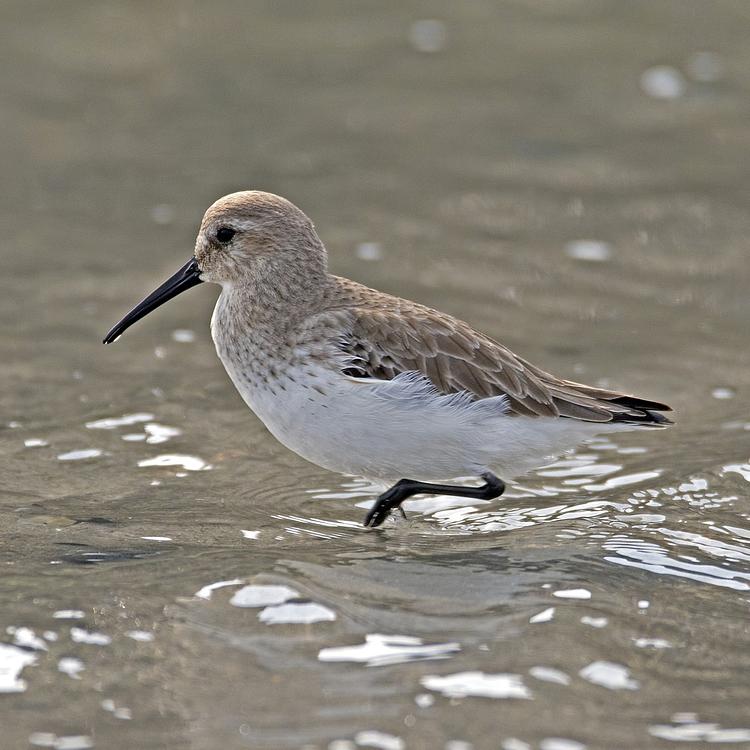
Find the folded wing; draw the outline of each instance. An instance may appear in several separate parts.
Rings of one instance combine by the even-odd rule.
[[[350,374],[388,380],[404,372],[418,372],[426,376],[440,393],[449,394],[464,391],[479,399],[502,395],[507,397],[510,414],[521,416],[558,417],[593,422],[624,422],[655,426],[672,423],[659,412],[671,411],[665,404],[557,378],[520,358],[504,346],[474,330],[467,324],[446,314],[400,299],[382,295],[376,304],[354,305],[338,313],[347,317],[350,334],[342,344],[342,349],[351,359]]]

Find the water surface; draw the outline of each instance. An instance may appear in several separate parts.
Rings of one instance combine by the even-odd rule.
[[[1,29],[4,183],[0,422],[0,716],[5,748],[272,748],[413,750],[750,747],[750,433],[748,349],[747,178],[750,13],[743,2],[518,2],[453,4],[221,3],[209,12],[194,3],[6,3]],[[360,527],[371,493],[366,485],[314,468],[279,446],[242,404],[214,355],[207,328],[216,289],[201,286],[137,325],[115,347],[101,347],[101,336],[131,305],[187,259],[204,206],[227,191],[254,186],[288,195],[313,217],[338,273],[455,313],[556,374],[672,402],[679,422],[669,432],[640,432],[597,441],[524,478],[496,503],[440,498],[408,502],[408,521],[373,532]]]

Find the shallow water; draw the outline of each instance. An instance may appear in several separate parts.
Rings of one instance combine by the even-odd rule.
[[[318,3],[223,3],[210,13],[190,2],[132,5],[7,3],[2,11],[4,214],[0,424],[0,719],[4,748],[272,748],[413,750],[750,747],[750,434],[748,358],[747,177],[750,12],[743,2],[517,2],[439,5]],[[496,503],[420,498],[407,504],[408,521],[371,532],[359,526],[372,495],[365,484],[326,473],[282,449],[244,408],[214,355],[206,326],[216,290],[200,287],[151,316],[112,348],[98,343],[111,323],[187,258],[204,206],[226,191],[256,186],[285,194],[314,216],[336,272],[456,313],[552,372],[672,402],[679,422],[673,429],[601,439],[524,478]]]

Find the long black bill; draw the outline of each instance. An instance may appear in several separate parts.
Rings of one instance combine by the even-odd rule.
[[[107,334],[103,340],[104,344],[112,343],[120,337],[125,330],[152,311],[184,291],[201,283],[199,267],[195,258],[191,258],[187,263],[165,282],[145,298],[117,323]]]

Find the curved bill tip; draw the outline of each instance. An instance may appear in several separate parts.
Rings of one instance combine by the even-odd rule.
[[[200,275],[200,269],[194,256],[171,277],[140,302],[117,323],[110,330],[103,339],[103,344],[110,344],[116,341],[129,327],[155,309],[184,291],[202,282]]]

